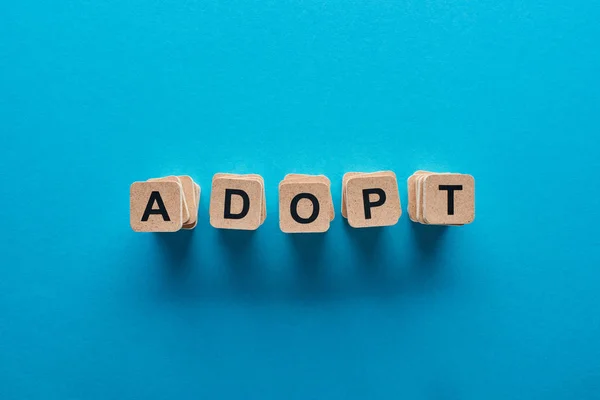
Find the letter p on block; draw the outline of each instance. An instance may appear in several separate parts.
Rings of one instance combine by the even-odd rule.
[[[350,226],[357,228],[387,226],[396,225],[402,213],[396,176],[391,170],[372,173],[348,173],[344,175],[342,186],[342,215],[347,218]]]

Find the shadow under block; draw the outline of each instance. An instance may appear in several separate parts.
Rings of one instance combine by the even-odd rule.
[[[352,173],[344,175],[343,184],[342,205],[350,226],[357,228],[389,226],[396,225],[402,213],[396,175],[390,171],[383,171],[372,173]]]
[[[218,173],[213,178],[211,196],[209,209],[210,219],[210,223],[213,227],[221,229],[256,230],[264,221],[266,217],[266,207],[264,183],[263,178],[255,174],[247,175],[224,174]]]
[[[472,223],[475,217],[475,183],[472,175],[451,173],[433,173],[425,171],[417,171],[407,180],[409,205],[408,210],[410,219],[415,222],[434,225],[462,225]]]
[[[330,223],[334,216],[333,205],[330,188],[329,179],[323,176],[315,176],[294,174],[293,176],[287,176],[279,185],[279,215],[280,229],[286,233],[320,233],[325,232],[329,229]]]
[[[134,182],[130,188],[130,224],[133,230],[137,232],[174,232],[181,229],[183,221],[182,211],[183,207],[183,193],[181,184],[174,181],[155,181],[151,182]]]

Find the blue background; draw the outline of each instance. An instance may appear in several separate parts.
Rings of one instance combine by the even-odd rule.
[[[600,5],[594,1],[369,1],[316,0],[38,1],[1,1],[0,7],[0,155],[2,219],[0,273],[0,399],[26,399],[600,399],[600,242],[597,226],[600,113]],[[443,229],[412,224],[405,213],[396,227],[360,231],[348,227],[339,214],[341,178],[345,171],[371,171],[391,168],[399,176],[402,201],[406,207],[405,179],[417,169],[471,173],[477,181],[477,218],[471,226]],[[197,230],[168,235],[136,234],[129,227],[128,190],[133,181],[172,174],[191,174],[204,188]],[[278,230],[277,183],[289,172],[322,173],[331,178],[337,216],[326,235],[285,235]],[[215,230],[208,223],[210,181],[215,172],[260,173],[266,178],[268,209],[267,222],[255,233]]]

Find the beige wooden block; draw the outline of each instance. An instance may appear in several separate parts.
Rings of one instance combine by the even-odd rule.
[[[190,209],[190,221],[182,226],[183,229],[189,230],[193,229],[197,226],[198,216],[198,212],[200,197],[200,186],[192,180],[193,196],[193,205]]]
[[[358,228],[384,226],[390,226],[397,223],[402,213],[397,180],[395,174],[389,170],[375,173],[362,173],[349,178],[346,183],[346,199],[348,222],[352,227]]]
[[[213,227],[223,229],[256,230],[260,225],[262,220],[264,196],[264,186],[259,179],[242,177],[233,175],[222,175],[218,174],[213,178],[210,204],[209,208],[210,222]]]
[[[183,205],[182,212],[183,224],[188,223],[190,219],[189,202],[189,197],[191,194],[191,187],[185,186],[181,180],[179,176],[168,176],[166,177],[149,179],[148,182],[153,182],[168,181],[175,182],[179,183],[182,187],[183,192]]]
[[[263,176],[256,174],[243,174],[221,173],[217,173],[213,176],[213,180],[219,177],[237,177],[241,179],[245,179],[256,180],[261,184],[262,188],[262,197],[263,197],[261,213],[261,226],[264,222],[267,214],[266,209],[266,193]]]
[[[437,173],[425,171],[418,171],[414,173],[414,178],[412,186],[414,187],[414,197],[416,197],[415,201],[414,212],[415,213],[413,221],[418,222],[422,224],[428,224],[423,215],[425,207],[424,188],[424,184],[425,180],[428,176],[435,175],[451,175],[451,173]],[[412,195],[410,192],[410,185],[409,187],[409,203],[411,200]],[[461,224],[446,224],[449,225],[463,225]],[[409,213],[411,212],[411,208],[409,205]]]
[[[473,222],[475,215],[475,184],[474,179],[471,175],[461,174],[432,174],[421,178],[421,187],[423,199],[422,221],[427,224],[444,225],[461,225]]]
[[[279,220],[281,230],[286,233],[315,233],[326,232],[329,228],[331,219],[330,210],[332,206],[332,201],[330,187],[323,181],[310,180],[306,181],[292,179],[284,180],[279,183]]]
[[[328,187],[331,194],[330,187],[331,183],[328,177],[324,175],[319,175],[297,174],[288,174],[284,176],[284,181],[289,182],[293,181],[296,182],[320,182],[325,183]],[[331,197],[330,202],[331,205],[329,209],[330,221],[333,221],[335,217],[335,212],[332,199]]]
[[[156,181],[152,182],[134,182],[130,188],[130,224],[133,230],[137,232],[174,232],[180,230],[182,226],[183,192],[181,184],[175,181]]]

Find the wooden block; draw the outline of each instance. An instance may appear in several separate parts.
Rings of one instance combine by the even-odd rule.
[[[133,230],[137,232],[174,232],[181,229],[183,218],[182,214],[183,206],[183,190],[181,184],[175,181],[156,181],[152,182],[134,182],[130,188],[130,224]]]
[[[430,174],[425,176],[421,176],[422,206],[422,214],[421,219],[425,224],[448,225],[461,225],[473,222],[475,215],[475,184],[474,179],[471,175],[459,174]]]
[[[397,181],[395,174],[390,171],[383,171],[374,173],[361,173],[350,176],[345,181],[345,196],[346,202],[348,223],[353,227],[358,228],[384,226],[390,226],[397,223],[402,213]]]
[[[317,233],[326,232],[329,228],[330,222],[333,218],[332,211],[333,207],[330,187],[324,177],[307,176],[297,177],[292,176],[280,182],[279,187],[279,220],[281,230],[286,233]]]
[[[213,227],[223,229],[255,230],[259,227],[266,216],[266,206],[262,205],[265,201],[264,196],[264,185],[262,177],[258,178],[254,176],[226,174],[216,174],[213,178],[210,204],[209,208],[210,222]]]
[[[424,224],[449,225],[462,225],[470,222],[462,222],[467,221],[473,222],[474,216],[474,179],[468,175],[448,173],[436,173],[418,170],[407,180],[408,192],[408,210],[409,216],[413,222],[418,222]],[[432,176],[439,176],[443,177],[434,179],[456,179],[457,176],[461,176],[466,179],[473,189],[472,204],[472,216],[466,214],[440,220],[439,198],[437,198],[438,204],[434,206],[432,203],[428,203],[426,193],[427,183]],[[438,207],[434,212],[433,218],[424,214],[432,207]],[[459,191],[449,187],[447,191],[453,195]],[[447,211],[450,204],[446,203]],[[469,196],[469,191],[467,191],[467,196]],[[445,200],[448,201],[448,196]]]
[[[236,177],[242,179],[257,180],[261,184],[262,188],[262,196],[263,198],[261,212],[261,225],[263,224],[266,218],[266,193],[263,176],[256,174],[242,174],[220,173],[216,173],[213,177],[213,179],[220,177]]]
[[[170,181],[179,183],[182,187],[183,192],[182,193],[183,197],[182,202],[183,200],[182,212],[183,224],[187,224],[190,218],[190,213],[188,205],[188,201],[189,191],[186,195],[186,188],[183,184],[179,177],[175,176],[166,176],[168,177],[157,178],[153,178],[148,180],[149,182],[158,181]],[[189,186],[187,189],[190,190]]]

